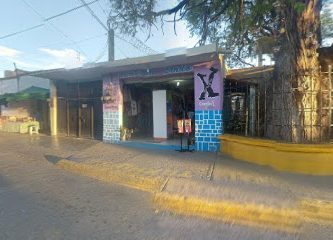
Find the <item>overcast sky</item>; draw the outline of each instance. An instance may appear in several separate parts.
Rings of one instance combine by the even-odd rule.
[[[68,67],[66,68],[76,67],[88,62],[103,61],[107,60],[106,32],[90,14],[85,7],[50,21],[43,26],[27,32],[4,39],[0,39],[0,76],[1,78],[4,70],[14,70],[13,62],[15,62],[18,68],[28,70],[51,69],[51,68]],[[44,19],[83,4],[78,0],[1,0],[0,28],[0,37],[12,33],[43,23],[41,16],[28,7],[26,3],[30,4]],[[173,31],[173,24],[167,24],[164,28],[164,36],[161,30],[152,32],[154,34],[145,44],[158,52],[163,52],[167,49],[182,47],[193,47],[198,39],[191,38],[184,23],[179,23],[177,26],[177,37]],[[116,59],[146,55],[145,53],[138,50],[122,40],[115,38],[115,55]],[[106,22],[106,14],[109,9],[108,0],[99,0],[99,2],[90,5],[98,17],[104,22]],[[146,40],[147,33],[142,33],[137,37],[143,41]],[[170,0],[166,4],[171,4],[177,0]],[[86,0],[87,3],[92,0]]]

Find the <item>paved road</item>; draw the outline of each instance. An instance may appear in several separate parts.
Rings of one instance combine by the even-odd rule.
[[[89,178],[76,175],[63,171],[45,159],[45,155],[50,154],[54,149],[47,150],[41,145],[38,149],[33,144],[34,139],[25,136],[21,139],[17,136],[8,136],[0,135],[0,239],[307,239],[312,239],[316,235],[292,234],[271,231],[266,229],[254,228],[183,216],[177,216],[167,212],[159,212],[155,210],[151,200],[151,194],[112,184],[100,182]],[[63,140],[64,154],[79,150],[92,142],[80,142],[76,145],[66,145],[67,140]],[[52,139],[45,137],[45,145]],[[328,239],[332,236],[327,235],[321,239]],[[30,141],[31,145],[22,144]],[[310,232],[315,234],[315,230]]]

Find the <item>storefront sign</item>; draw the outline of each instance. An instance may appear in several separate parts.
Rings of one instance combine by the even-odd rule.
[[[219,110],[222,108],[223,88],[222,86],[223,82],[223,75],[221,71],[221,67],[218,61],[216,62],[212,62],[200,65],[194,66],[195,88],[195,100],[196,110]]]
[[[165,71],[167,74],[174,73],[182,73],[191,72],[193,69],[192,65],[180,65],[176,66],[168,67],[165,69]]]
[[[109,110],[114,111],[118,110],[118,108],[120,100],[120,87],[119,80],[117,79],[113,80],[104,80],[103,83],[103,95],[102,99],[103,103],[103,109],[105,110]]]
[[[193,70],[193,66],[191,65],[175,65],[177,66],[172,66],[164,68],[147,69],[141,70],[135,70],[127,71],[119,73],[119,76],[121,79],[126,78],[141,77],[160,76],[171,74],[183,73],[192,72]]]
[[[183,119],[179,119],[181,120],[177,120],[178,132],[179,133],[184,133],[184,123]]]
[[[190,133],[192,132],[191,119],[179,119],[181,120],[177,120],[178,132],[179,133]]]
[[[191,133],[192,131],[191,123],[191,119],[185,119],[184,123],[185,125],[185,132],[187,133]]]

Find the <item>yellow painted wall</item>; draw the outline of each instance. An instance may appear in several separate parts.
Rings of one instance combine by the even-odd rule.
[[[220,136],[221,142],[221,152],[229,155],[234,158],[262,165],[267,165],[276,169],[290,172],[317,175],[333,175],[333,144],[320,144],[316,145],[312,144],[293,144],[279,143],[275,141],[258,139],[225,134],[225,135]]]

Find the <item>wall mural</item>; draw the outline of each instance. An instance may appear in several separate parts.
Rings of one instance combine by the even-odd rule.
[[[117,111],[119,106],[121,94],[120,91],[120,87],[119,80],[117,79],[110,81],[112,80],[108,79],[103,81],[103,95],[102,99],[103,103],[103,109],[106,110]]]
[[[195,82],[195,98],[196,110],[222,110],[222,97],[223,93],[222,80],[222,75],[221,68],[218,62],[211,62],[204,64],[194,66]]]

